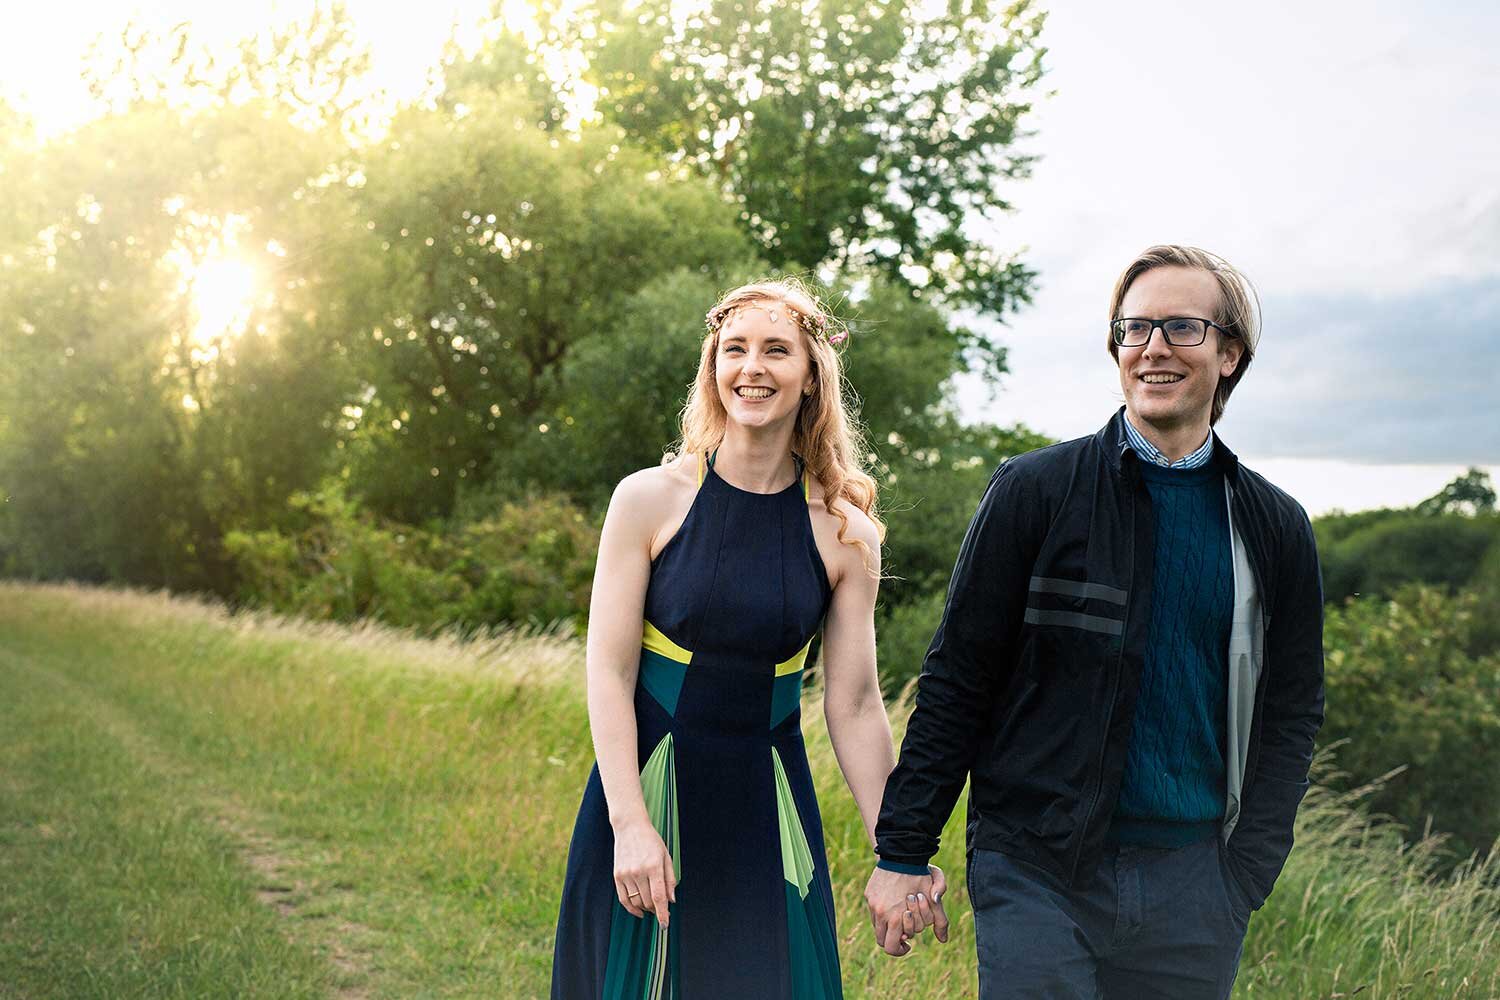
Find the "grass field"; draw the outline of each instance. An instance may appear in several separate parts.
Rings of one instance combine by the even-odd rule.
[[[376,627],[313,625],[225,612],[214,605],[133,592],[0,582],[0,998],[273,998],[544,997],[548,988],[552,931],[570,827],[592,757],[581,690],[581,645],[563,636],[502,634],[468,642],[416,639]],[[1436,883],[1425,878],[1433,845],[1406,851],[1393,832],[1316,789],[1301,817],[1297,849],[1271,901],[1252,921],[1237,998],[1500,997],[1500,892],[1495,865]],[[940,858],[953,880],[954,940],[945,947],[926,942],[900,962],[876,954],[859,908],[870,856],[814,706],[804,712],[838,900],[847,997],[974,997],[972,919],[962,893],[962,830],[951,823]]]

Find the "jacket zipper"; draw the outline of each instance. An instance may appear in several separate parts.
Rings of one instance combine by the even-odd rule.
[[[1118,693],[1129,629],[1131,613],[1139,587],[1135,577],[1136,549],[1136,484],[1132,478],[1127,487],[1127,495],[1130,508],[1130,590],[1127,595],[1119,649],[1111,683],[1107,712],[1094,775],[1094,791],[1074,848],[1068,879],[1070,886],[1074,883],[1081,860],[1086,834],[1092,823],[1102,788],[1102,775]]]

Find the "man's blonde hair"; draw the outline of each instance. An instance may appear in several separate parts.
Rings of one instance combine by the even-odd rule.
[[[1210,424],[1216,424],[1222,415],[1228,399],[1252,361],[1260,334],[1260,316],[1259,301],[1253,286],[1244,274],[1217,255],[1199,248],[1180,245],[1157,245],[1144,250],[1123,271],[1115,284],[1109,307],[1110,322],[1121,318],[1120,311],[1124,297],[1135,280],[1150,270],[1162,267],[1183,267],[1206,271],[1216,279],[1220,293],[1216,314],[1209,318],[1219,331],[1216,336],[1237,338],[1244,347],[1234,372],[1219,379],[1212,404]],[[1118,364],[1118,349],[1110,330],[1107,348]]]

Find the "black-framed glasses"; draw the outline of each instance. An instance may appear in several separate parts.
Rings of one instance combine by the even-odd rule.
[[[1169,317],[1158,319],[1128,317],[1112,321],[1111,326],[1114,343],[1118,346],[1146,346],[1155,328],[1161,328],[1168,345],[1183,347],[1197,346],[1204,342],[1209,327],[1214,327],[1227,334],[1223,327],[1206,319],[1191,317]]]

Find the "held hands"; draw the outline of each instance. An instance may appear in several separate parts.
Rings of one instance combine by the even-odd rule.
[[[620,903],[633,916],[639,918],[648,913],[653,913],[664,930],[670,922],[669,903],[675,902],[675,889],[677,882],[670,854],[662,838],[649,821],[643,819],[615,830],[614,883]]]
[[[929,874],[925,876],[906,875],[877,868],[870,877],[865,892],[877,943],[889,956],[902,957],[912,948],[908,942],[928,926],[932,927],[939,942],[947,943],[949,923],[941,901],[947,889],[945,876],[937,866],[929,865]]]

